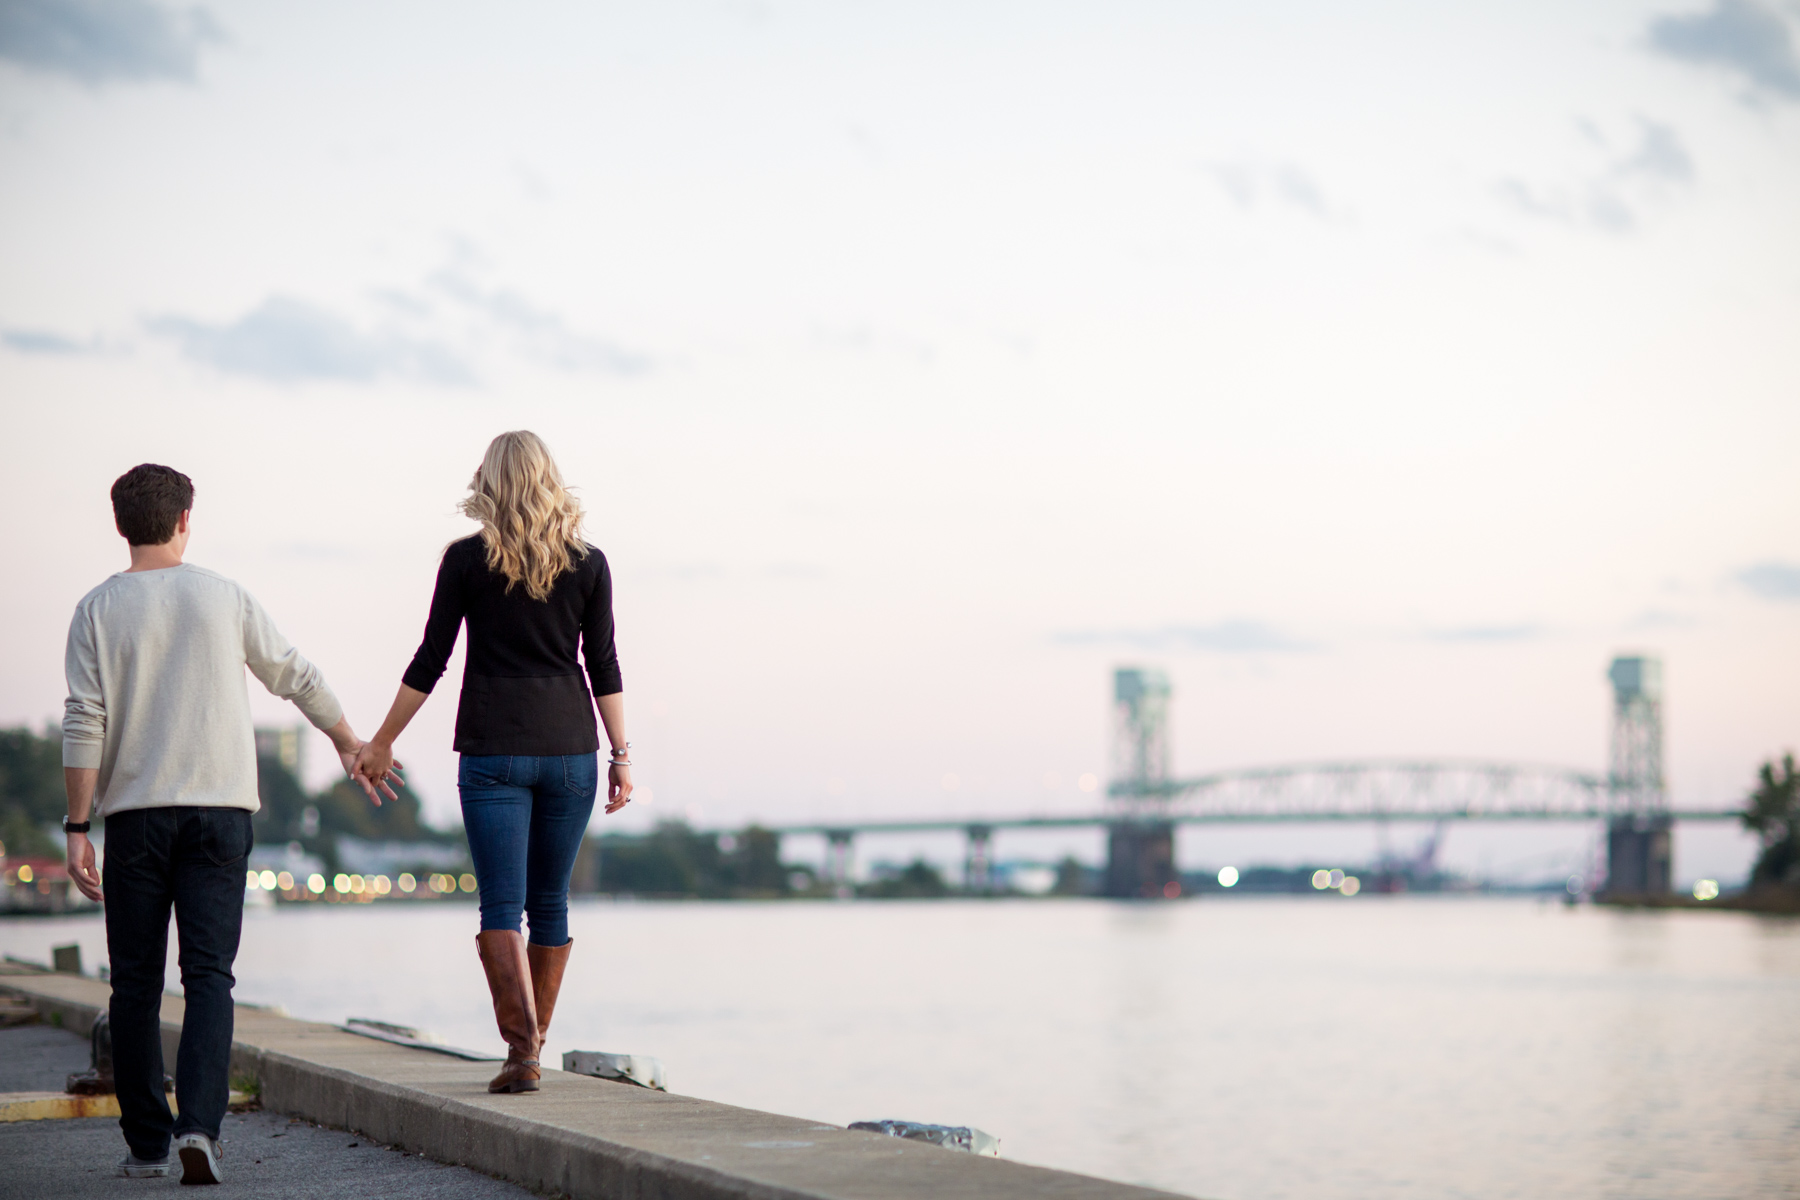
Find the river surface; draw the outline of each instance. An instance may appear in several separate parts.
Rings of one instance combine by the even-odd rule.
[[[1147,907],[1088,901],[725,903],[577,902],[571,920],[576,946],[545,1059],[575,1048],[651,1054],[664,1060],[672,1091],[838,1123],[888,1117],[977,1126],[1001,1137],[1004,1156],[1224,1200],[1800,1197],[1800,921],[1717,912],[1626,913],[1508,898],[1215,898]],[[474,947],[475,906],[469,902],[250,910],[238,963],[239,999],[283,1005],[293,1016],[334,1021],[361,1015],[424,1027],[456,1045],[499,1047]],[[94,917],[0,921],[0,950],[42,960],[53,942],[81,941],[87,963],[104,961],[104,932]]]

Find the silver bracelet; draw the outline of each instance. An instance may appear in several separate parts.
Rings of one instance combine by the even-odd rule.
[[[609,761],[609,766],[631,766],[632,764],[629,759],[613,759]]]

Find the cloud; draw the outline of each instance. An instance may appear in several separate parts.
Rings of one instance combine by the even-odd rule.
[[[1635,227],[1636,215],[1614,189],[1604,184],[1589,187],[1583,207],[1587,221],[1592,225],[1611,233],[1625,233]]]
[[[1475,643],[1491,643],[1514,642],[1534,639],[1544,635],[1545,630],[1534,622],[1509,625],[1474,626],[1432,632],[1426,636],[1431,640],[1446,642]]]
[[[1690,615],[1663,609],[1652,608],[1643,611],[1626,623],[1625,629],[1635,632],[1651,632],[1669,630],[1695,628],[1699,622]]]
[[[1565,197],[1552,195],[1541,195],[1527,183],[1514,177],[1500,179],[1494,186],[1496,196],[1518,211],[1526,215],[1564,221],[1569,220],[1569,206]]]
[[[222,371],[283,383],[330,381],[364,383],[390,376],[447,386],[474,385],[477,377],[457,347],[490,343],[496,333],[523,355],[565,370],[597,369],[628,376],[649,369],[650,359],[572,330],[560,315],[537,306],[518,293],[485,281],[481,258],[467,242],[456,241],[449,262],[416,289],[379,288],[367,293],[379,314],[373,328],[362,328],[334,312],[292,297],[273,295],[237,320],[215,324],[180,315],[160,315],[144,322],[149,332],[175,342],[187,357]]]
[[[1756,595],[1764,599],[1787,602],[1800,601],[1800,565],[1770,561],[1749,566],[1736,573],[1736,580]]]
[[[529,199],[540,203],[551,199],[551,191],[543,176],[529,164],[520,160],[515,160],[512,164],[512,172],[522,192]]]
[[[430,276],[429,287],[459,305],[515,334],[528,355],[565,370],[598,369],[629,376],[646,371],[651,364],[646,356],[629,352],[610,342],[574,332],[559,314],[537,307],[512,290],[487,286],[477,277],[479,258],[465,243],[454,245],[451,263]]]
[[[693,560],[688,562],[668,563],[657,567],[641,568],[639,572],[685,584],[705,584],[723,581],[742,583],[747,581],[771,580],[785,582],[815,582],[829,578],[830,572],[821,564],[799,561],[745,562],[728,563],[716,560]]]
[[[218,325],[176,316],[157,317],[145,322],[148,331],[175,341],[187,357],[222,371],[283,383],[328,380],[366,383],[382,376],[395,375],[443,385],[465,385],[474,381],[470,372],[451,351],[435,343],[389,335],[367,334],[327,311],[295,299],[273,296],[233,323]]]
[[[1709,11],[1683,15],[1666,15],[1653,20],[1648,29],[1649,44],[1663,55],[1691,64],[1722,68],[1739,76],[1756,92],[1800,101],[1800,64],[1787,23],[1776,10],[1750,0],[1717,0]]]
[[[1633,230],[1638,222],[1637,206],[1658,198],[1671,186],[1691,184],[1697,175],[1695,164],[1677,132],[1669,125],[1640,117],[1636,143],[1631,150],[1615,156],[1594,175],[1570,185],[1537,187],[1515,177],[1502,178],[1493,187],[1495,197],[1522,215],[1563,224],[1573,228],[1587,228],[1620,235]],[[1606,140],[1590,122],[1577,122],[1586,137],[1604,152]]]
[[[1254,207],[1257,190],[1257,178],[1251,167],[1241,162],[1216,164],[1210,167],[1209,171],[1225,192],[1239,207],[1247,209]]]
[[[1266,164],[1248,159],[1208,165],[1207,170],[1235,204],[1246,210],[1255,209],[1264,195],[1296,208],[1322,221],[1330,221],[1334,214],[1323,188],[1309,173],[1289,161]]]
[[[1508,258],[1517,258],[1521,253],[1520,247],[1511,239],[1479,229],[1471,227],[1466,227],[1460,231],[1459,238],[1464,243],[1495,255]]]
[[[1693,181],[1696,173],[1693,160],[1673,129],[1667,125],[1645,120],[1640,122],[1641,138],[1637,150],[1617,164],[1614,172],[1621,177],[1641,177],[1668,183],[1688,183]]]
[[[1271,173],[1271,178],[1277,194],[1290,203],[1321,219],[1329,215],[1322,190],[1309,175],[1290,164],[1278,164]]]
[[[1096,631],[1075,631],[1054,635],[1052,641],[1069,645],[1119,645],[1146,650],[1198,650],[1222,653],[1306,652],[1318,649],[1314,644],[1295,639],[1263,623],[1244,619],[1232,619],[1209,625],[1174,625],[1153,629]]]
[[[1501,180],[1494,187],[1495,196],[1522,215],[1575,227],[1590,227],[1613,233],[1625,233],[1635,227],[1636,215],[1614,186],[1605,181],[1595,181],[1578,188],[1535,188],[1521,180],[1509,177]]]
[[[825,568],[817,564],[802,562],[774,562],[764,568],[763,573],[769,577],[784,580],[814,580],[826,578],[827,573]]]
[[[90,85],[114,81],[146,82],[160,80],[191,82],[196,78],[199,53],[203,45],[224,41],[223,30],[206,9],[192,8],[177,12],[143,0],[5,0],[0,3],[0,58],[43,71],[67,75]]]
[[[337,543],[313,542],[284,542],[267,547],[267,553],[275,557],[310,562],[347,561],[358,557],[357,551],[348,545]]]
[[[838,325],[815,323],[810,331],[813,343],[829,351],[862,354],[881,354],[904,358],[923,366],[932,364],[937,357],[934,344],[902,335],[890,336],[882,334],[868,324],[854,324]],[[1016,338],[1009,340],[1008,335],[998,334],[997,338],[1017,353],[1030,354],[1029,340],[1022,345]]]
[[[79,342],[59,334],[46,331],[14,328],[0,329],[0,341],[13,350],[21,353],[58,356],[82,356],[95,353],[98,347],[92,343]]]

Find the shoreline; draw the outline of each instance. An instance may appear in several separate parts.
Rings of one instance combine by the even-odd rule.
[[[493,1063],[466,1061],[348,1033],[332,1025],[294,1020],[273,1011],[239,1005],[231,1068],[234,1078],[255,1079],[263,1109],[337,1128],[544,1192],[579,1199],[648,1195],[669,1200],[888,1200],[924,1196],[954,1200],[1184,1200],[1176,1193],[941,1148],[934,1145],[545,1069],[540,1093],[495,1097],[484,1090]],[[91,977],[35,971],[11,964],[0,972],[0,991],[31,1003],[50,1024],[84,1034],[108,1001],[110,985]],[[165,994],[162,1015],[166,1062],[175,1063],[183,1005],[181,997]]]

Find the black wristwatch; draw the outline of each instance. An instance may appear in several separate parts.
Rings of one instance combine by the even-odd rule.
[[[70,821],[66,815],[62,818],[62,827],[65,834],[77,833],[82,834],[89,833],[91,826],[91,820],[75,823]]]

